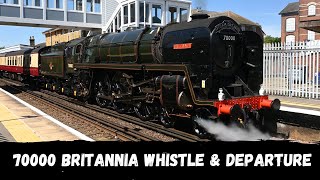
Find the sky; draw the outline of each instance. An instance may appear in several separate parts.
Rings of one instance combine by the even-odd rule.
[[[281,23],[281,18],[279,12],[289,3],[299,1],[297,0],[192,0],[193,4],[193,7],[202,6],[202,9],[213,11],[221,12],[226,11],[232,11],[252,21],[260,24],[266,34],[276,37],[280,37]],[[30,35],[35,37],[36,44],[40,43],[45,42],[45,38],[42,32],[48,29],[46,28],[34,28],[30,27],[10,26],[0,26],[0,46],[11,46],[19,44],[29,44],[29,39]]]

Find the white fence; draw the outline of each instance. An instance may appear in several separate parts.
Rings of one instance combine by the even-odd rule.
[[[319,63],[320,43],[318,42],[298,42],[290,44],[264,44],[264,56],[263,69],[264,85],[263,85],[268,95],[277,95],[293,97],[299,97],[313,99],[320,99],[320,73],[319,71],[320,67]]]

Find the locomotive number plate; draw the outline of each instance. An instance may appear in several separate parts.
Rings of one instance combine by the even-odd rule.
[[[177,50],[180,49],[191,49],[192,47],[192,43],[186,43],[182,44],[174,44],[173,49]]]
[[[233,36],[224,35],[223,40],[226,41],[234,41],[237,39],[235,38],[237,37]]]

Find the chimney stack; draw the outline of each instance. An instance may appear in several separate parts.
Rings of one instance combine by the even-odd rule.
[[[204,19],[208,19],[210,16],[208,14],[204,13],[200,12],[202,13],[195,13],[191,16],[192,20],[193,22],[193,20]]]
[[[30,46],[32,47],[35,47],[35,41],[34,36],[30,36],[30,40],[29,38],[30,42]]]

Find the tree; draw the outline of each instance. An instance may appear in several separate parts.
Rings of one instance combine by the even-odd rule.
[[[2,46],[4,47],[0,47],[0,49],[4,49],[6,47]]]
[[[264,43],[280,43],[281,42],[281,38],[277,37],[273,37],[269,35],[264,38]]]

